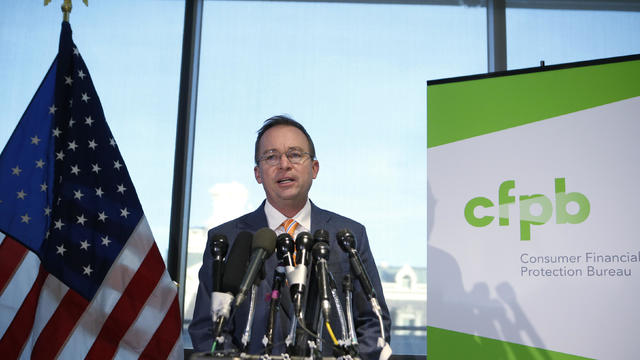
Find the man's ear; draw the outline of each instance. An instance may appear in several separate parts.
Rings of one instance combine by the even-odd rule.
[[[254,168],[254,175],[256,180],[258,184],[262,184],[262,178],[259,166],[256,165]]]
[[[319,171],[319,162],[318,160],[314,160],[312,164],[312,171],[313,175],[312,179],[316,179],[317,175]]]

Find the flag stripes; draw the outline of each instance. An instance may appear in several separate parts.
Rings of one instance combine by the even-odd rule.
[[[91,303],[42,269],[30,280],[26,275],[33,272],[27,270],[40,263],[37,257],[8,236],[0,244],[0,258],[8,259],[7,254],[21,256],[23,260],[17,264],[13,261],[13,269],[4,266],[2,274],[11,274],[0,279],[6,286],[0,296],[0,300],[17,287],[27,288],[27,292],[16,302],[23,304],[14,311],[0,338],[0,352],[4,358],[49,359],[56,354],[60,358],[84,358],[99,359],[148,357],[153,358],[168,358],[172,353],[179,358],[183,355],[180,343],[181,327],[177,294],[152,237],[145,217],[143,217],[133,234],[123,250]]]

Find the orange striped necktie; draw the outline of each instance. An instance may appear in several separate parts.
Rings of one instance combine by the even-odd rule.
[[[287,233],[293,237],[296,227],[297,229],[298,223],[293,219],[286,219],[282,224],[283,227],[286,233]]]
[[[294,233],[299,223],[297,222],[293,219],[290,218],[285,220],[282,224],[283,227],[285,232],[289,234],[294,239],[294,243],[295,241]],[[294,253],[292,254],[293,264],[294,266],[297,265],[296,260],[296,255],[295,250],[294,248]]]

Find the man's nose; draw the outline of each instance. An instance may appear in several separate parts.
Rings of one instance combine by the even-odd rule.
[[[291,163],[286,155],[286,153],[282,153],[280,156],[279,167],[282,168],[289,168],[291,167]]]

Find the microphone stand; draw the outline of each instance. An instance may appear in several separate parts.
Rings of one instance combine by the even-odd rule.
[[[274,273],[272,291],[270,295],[270,309],[268,321],[268,326],[265,335],[263,339],[263,344],[267,350],[273,346],[274,329],[275,327],[276,317],[280,307],[280,293],[282,285],[285,281],[286,276],[285,271],[283,266],[277,266]]]
[[[256,297],[257,287],[254,283],[251,287],[251,295],[250,305],[247,323],[241,340],[242,344],[242,352],[245,352],[247,348],[250,341],[251,335],[251,328],[253,323],[255,311]]]
[[[348,346],[353,348],[357,355],[358,351],[358,344],[357,337],[355,331],[354,319],[353,315],[352,306],[352,294],[353,288],[352,279],[350,274],[346,274],[343,279],[343,290],[345,294],[345,302],[347,321],[348,328],[349,338]]]

